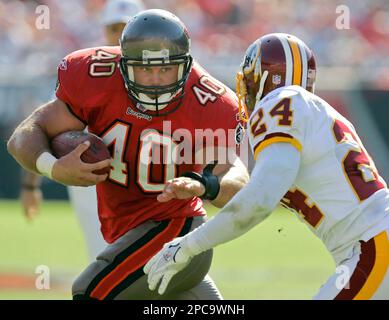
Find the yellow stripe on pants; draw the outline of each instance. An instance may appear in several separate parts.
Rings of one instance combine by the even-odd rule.
[[[376,253],[375,262],[372,270],[367,280],[362,288],[354,298],[354,300],[367,300],[371,298],[377,290],[382,282],[388,269],[389,265],[389,242],[388,237],[386,232],[382,232],[374,238],[375,245],[376,249]]]

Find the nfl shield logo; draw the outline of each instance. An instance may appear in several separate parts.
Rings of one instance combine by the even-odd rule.
[[[60,70],[65,70],[63,71],[67,70],[67,63],[66,59],[63,59],[60,63],[58,67],[59,67]]]
[[[272,78],[272,83],[275,85],[279,85],[281,82],[281,76],[276,74],[277,75],[273,75]]]
[[[244,130],[245,131],[242,125],[239,123],[236,128],[235,131],[235,142],[238,146],[242,142],[244,134]]]

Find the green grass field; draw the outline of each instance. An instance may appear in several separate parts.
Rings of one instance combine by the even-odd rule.
[[[294,215],[280,208],[270,216],[265,222],[237,240],[216,248],[211,273],[225,299],[310,299],[333,271],[335,266],[331,258],[320,241],[311,234],[307,227],[300,223]],[[20,205],[15,201],[0,200],[0,207],[0,299],[70,299],[71,282],[87,265],[87,257],[81,231],[74,214],[67,202],[45,202],[40,215],[32,222],[27,222],[22,215]],[[35,282],[39,275],[36,268],[42,265],[49,267],[50,273],[50,289],[36,289]],[[216,212],[210,209],[211,214]]]

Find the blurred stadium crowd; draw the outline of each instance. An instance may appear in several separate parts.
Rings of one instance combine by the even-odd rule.
[[[389,88],[389,2],[385,0],[366,1],[362,0],[217,0],[163,0],[144,0],[146,7],[167,9],[177,14],[187,26],[192,39],[194,56],[208,68],[214,71],[228,83],[232,83],[235,70],[247,45],[260,35],[271,32],[289,32],[302,38],[315,50],[319,66],[341,66],[358,67],[370,72],[362,72],[370,84],[382,88]],[[53,0],[0,0],[0,45],[2,49],[0,57],[0,78],[9,80],[22,76],[26,78],[55,74],[58,61],[68,53],[81,48],[103,44],[103,38],[100,15],[105,0],[69,0],[65,1]],[[344,4],[350,8],[351,26],[350,30],[339,30],[334,26],[337,16],[336,7]],[[37,15],[35,11],[37,6],[43,4],[50,8],[50,30],[38,30],[35,26]]]

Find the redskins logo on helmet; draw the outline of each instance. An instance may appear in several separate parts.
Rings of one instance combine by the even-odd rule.
[[[315,58],[311,49],[301,40],[295,36],[283,33],[276,33],[266,35],[258,39],[251,44],[246,51],[241,67],[237,75],[237,86],[236,90],[239,100],[239,113],[243,121],[248,121],[248,114],[247,109],[253,110],[257,102],[270,92],[280,87],[292,85],[298,85],[313,93],[316,76],[316,65]]]

